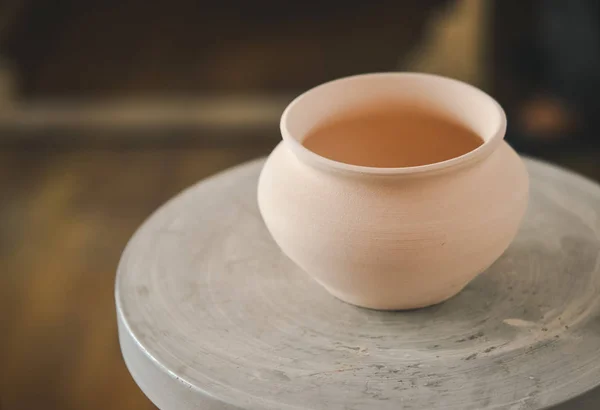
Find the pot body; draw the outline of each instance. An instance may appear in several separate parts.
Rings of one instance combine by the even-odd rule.
[[[487,157],[459,167],[429,174],[388,175],[384,176],[331,171],[302,162],[284,142],[280,143],[268,158],[259,180],[258,193],[259,208],[270,233],[284,253],[333,295],[348,303],[375,309],[412,309],[439,303],[455,295],[502,254],[515,236],[526,209],[528,200],[528,176],[523,161],[503,140]]]
[[[506,118],[503,110],[493,98],[473,86],[448,78],[420,73],[377,73],[350,77],[326,83],[306,92],[291,102],[282,115],[281,126],[283,140],[268,158],[259,180],[258,203],[267,228],[284,253],[335,296],[352,304],[375,309],[411,309],[438,303],[456,294],[504,252],[516,234],[526,209],[528,197],[528,175],[520,158],[503,140],[506,128]],[[304,147],[302,143],[312,129],[345,113],[382,102],[418,107],[444,116],[469,128],[482,138],[483,144],[469,153],[444,161],[415,167],[381,168],[348,164],[322,157]]]

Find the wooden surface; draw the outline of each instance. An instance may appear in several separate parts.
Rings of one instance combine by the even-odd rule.
[[[357,308],[333,298],[282,255],[267,232],[256,207],[256,182],[263,161],[254,161],[194,186],[159,210],[138,231],[123,254],[116,283],[120,339],[126,363],[142,389],[162,409],[351,409],[355,410],[408,408],[427,409],[541,409],[578,395],[600,384],[600,257],[600,185],[540,162],[528,161],[531,178],[531,199],[525,221],[512,246],[497,262],[455,298],[431,308],[408,312],[381,312]]]
[[[272,145],[242,146],[234,148],[118,148],[79,149],[22,147],[0,150],[0,410],[58,409],[130,409],[154,409],[132,380],[123,363],[118,345],[113,293],[116,267],[123,248],[137,226],[159,205],[185,187],[215,172],[249,159],[268,153]]]

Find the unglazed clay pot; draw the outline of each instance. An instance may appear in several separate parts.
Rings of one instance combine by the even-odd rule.
[[[528,174],[520,158],[504,140],[506,116],[496,101],[478,89],[458,81],[432,75],[409,73],[382,73],[355,76],[326,83],[299,96],[285,110],[281,119],[282,141],[269,156],[259,180],[258,203],[267,228],[284,253],[333,295],[351,304],[376,309],[406,309],[423,307],[441,302],[455,295],[502,254],[515,236],[527,206],[528,196]],[[319,156],[302,145],[303,138],[316,126],[341,113],[382,101],[390,100],[420,105],[451,117],[475,131],[484,141],[483,145],[461,156],[445,161],[422,166],[399,168],[374,168],[346,164]]]

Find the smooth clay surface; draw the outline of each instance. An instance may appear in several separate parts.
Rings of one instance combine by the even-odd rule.
[[[331,172],[306,165],[289,150],[284,142],[279,145],[268,159],[260,178],[258,196],[261,213],[271,234],[286,254],[332,294],[349,303],[376,309],[411,309],[438,303],[456,294],[471,280],[495,261],[514,238],[527,206],[528,196],[528,177],[522,161],[504,141],[489,157],[474,164],[431,175],[378,176]]]
[[[120,263],[116,286],[119,335],[124,358],[136,382],[161,410],[224,409],[286,410],[509,409],[541,409],[589,390],[600,382],[600,258],[600,187],[583,178],[539,162],[526,161],[531,177],[530,206],[517,236],[503,256],[455,297],[434,307],[408,312],[383,312],[354,307],[332,297],[284,255],[266,230],[256,204],[256,185],[264,161],[256,161],[216,176],[185,191],[154,214],[132,238]]]
[[[416,109],[410,106],[387,103],[379,103],[337,116],[312,130],[302,141],[302,145],[314,153],[330,159],[348,164],[373,167],[405,167],[420,166],[443,161],[458,157],[472,151],[482,145],[483,141],[475,132],[453,120],[422,109]]]
[[[490,96],[471,86],[452,79],[420,73],[376,73],[345,78],[320,85],[299,96],[287,106],[281,118],[282,143],[271,153],[259,178],[258,205],[269,232],[285,254],[332,294],[346,302],[364,307],[387,310],[412,309],[439,303],[455,295],[502,254],[515,236],[527,206],[528,196],[528,174],[520,158],[503,140],[506,127],[504,111]],[[436,149],[433,140],[444,140],[445,144],[438,144],[439,156],[451,145],[462,146],[455,140],[460,136],[478,137],[484,142],[474,149],[454,151],[455,158],[440,157],[443,161],[408,167],[369,167],[332,160],[305,148],[313,137],[327,138],[327,133],[340,143],[345,138],[327,125],[322,133],[322,124],[334,124],[351,113],[366,112],[382,105],[390,107],[413,107],[410,115],[397,115],[399,124],[391,122],[389,113],[364,127],[357,127],[358,133],[381,133],[380,138],[367,139],[363,136],[348,132],[346,138],[350,153],[362,145],[365,159],[381,159],[377,150],[392,151],[406,145],[407,154],[415,160],[425,160],[429,151]],[[432,115],[440,122],[427,127],[416,125]],[[402,136],[390,131],[390,122],[401,129],[403,119],[406,127]],[[416,144],[417,139],[428,144]]]

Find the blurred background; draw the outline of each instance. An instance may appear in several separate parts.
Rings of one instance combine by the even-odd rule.
[[[137,226],[159,205],[182,189],[214,173],[247,160],[268,154],[279,140],[278,118],[283,108],[297,93],[334,78],[365,72],[402,70],[432,72],[460,79],[485,89],[505,107],[509,118],[508,141],[522,153],[551,161],[600,181],[600,146],[597,130],[600,81],[600,2],[593,0],[509,0],[281,1],[272,0],[199,2],[190,0],[150,1],[86,1],[0,0],[0,409],[153,409],[126,371],[118,347],[113,294],[115,270],[122,250]]]

